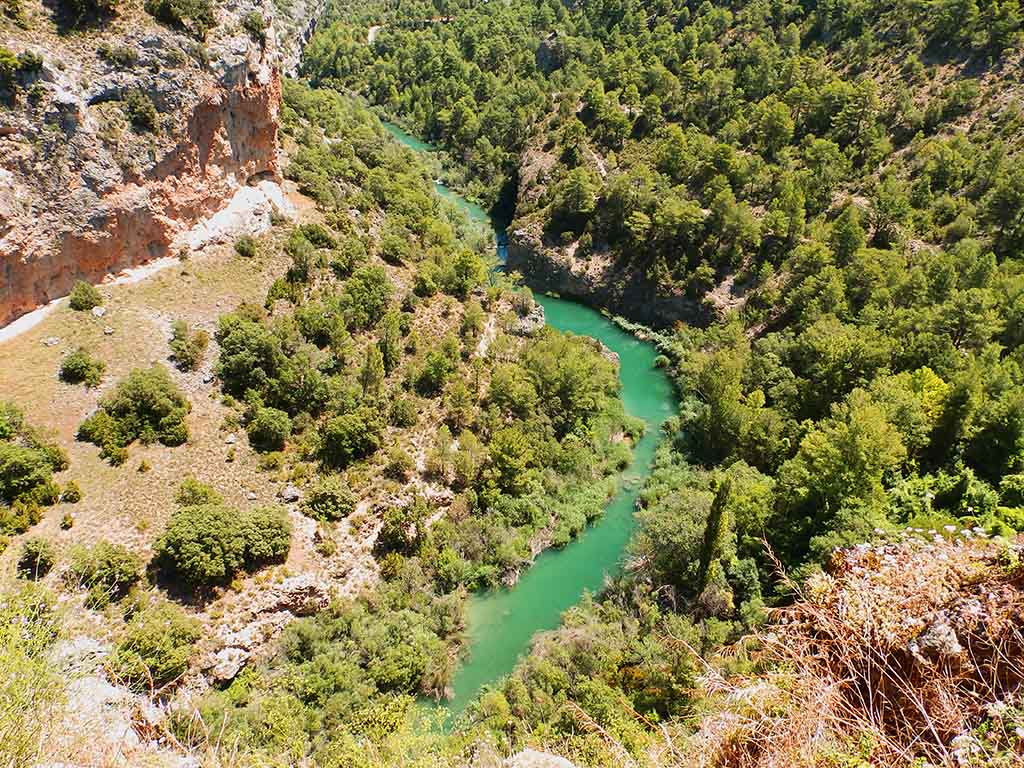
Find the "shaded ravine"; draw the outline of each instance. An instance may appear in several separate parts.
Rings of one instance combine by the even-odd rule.
[[[600,590],[606,575],[619,570],[624,550],[635,528],[634,510],[641,483],[649,475],[663,422],[677,410],[672,385],[664,372],[653,365],[658,352],[653,346],[634,337],[592,308],[569,301],[539,295],[538,301],[543,305],[547,324],[558,330],[596,338],[620,357],[621,396],[628,414],[645,420],[647,430],[635,447],[632,464],[623,474],[622,487],[606,507],[604,514],[579,537],[563,548],[548,550],[539,555],[532,567],[525,570],[513,588],[491,590],[472,595],[468,604],[468,654],[453,680],[454,697],[445,704],[452,716],[457,717],[483,686],[510,673],[521,656],[528,651],[531,639],[536,632],[558,628],[561,614],[580,600],[584,592]],[[467,201],[443,185],[435,181],[438,194],[457,205],[472,221],[494,228],[499,261],[504,262],[504,231],[478,206]],[[430,152],[432,147],[389,123],[384,126],[401,143],[417,152]]]

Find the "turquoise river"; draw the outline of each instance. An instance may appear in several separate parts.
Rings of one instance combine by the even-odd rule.
[[[620,569],[626,546],[635,528],[634,511],[638,490],[650,470],[661,431],[659,426],[676,411],[676,400],[668,377],[653,365],[657,352],[651,344],[642,342],[593,309],[571,301],[539,295],[549,325],[559,330],[596,338],[619,355],[623,402],[628,413],[644,420],[648,429],[635,447],[633,461],[624,474],[621,489],[608,504],[603,515],[580,536],[564,548],[545,551],[523,572],[514,588],[493,590],[472,595],[468,607],[468,653],[453,681],[454,697],[445,704],[456,717],[484,686],[510,673],[519,658],[527,652],[534,633],[558,627],[561,614],[579,601],[585,591],[597,592],[607,575]],[[435,183],[438,193],[461,208],[473,222],[494,228],[499,260],[504,260],[504,233],[480,207],[465,200],[439,182]],[[430,152],[432,147],[389,123],[384,125],[398,141],[417,152]]]

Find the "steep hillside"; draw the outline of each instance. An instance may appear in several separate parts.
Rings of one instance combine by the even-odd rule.
[[[199,247],[225,233],[200,223],[231,204],[236,228],[265,229],[270,199],[280,203],[280,193],[264,183],[280,181],[278,138],[281,65],[294,65],[299,45],[317,8],[305,2],[291,4],[286,15],[272,3],[245,3],[227,8],[201,3],[184,12],[173,3],[152,10],[164,23],[135,3],[115,7],[69,4],[45,5],[32,1],[10,5],[12,12],[0,16],[0,177],[4,191],[0,198],[0,325],[68,292],[77,279],[96,282],[127,267]],[[264,212],[253,220],[253,209],[261,204]]]

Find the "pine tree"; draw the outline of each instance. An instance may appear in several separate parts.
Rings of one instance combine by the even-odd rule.
[[[365,397],[379,397],[385,377],[385,372],[382,353],[377,345],[372,345],[367,348],[366,358],[360,376],[360,382]]]
[[[377,343],[382,359],[383,368],[388,373],[392,372],[397,366],[401,357],[401,330],[399,317],[397,312],[391,311],[384,316],[381,326],[381,334]]]

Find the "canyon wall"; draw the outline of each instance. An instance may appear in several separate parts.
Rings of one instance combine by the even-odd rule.
[[[58,35],[45,7],[39,5],[28,30],[4,25],[0,45],[15,53],[33,52],[43,59],[38,70],[19,72],[15,86],[0,94],[5,103],[0,108],[0,326],[68,292],[76,280],[100,282],[106,275],[187,249],[189,228],[224,208],[243,186],[279,180],[278,133],[282,68],[292,64],[319,6],[314,2],[290,9],[294,15],[275,23],[276,5],[251,1],[218,12],[217,25],[202,45],[140,13],[72,36]],[[156,131],[131,124],[129,101],[140,94],[156,107]],[[240,19],[256,10],[268,24],[265,40],[259,41],[243,29]]]
[[[707,306],[684,295],[660,295],[655,283],[641,273],[618,264],[606,253],[593,253],[582,259],[576,253],[576,244],[560,246],[545,243],[541,234],[523,222],[524,226],[509,231],[507,270],[519,272],[532,289],[572,299],[656,329],[671,328],[677,321],[696,326],[706,326],[713,315]]]

